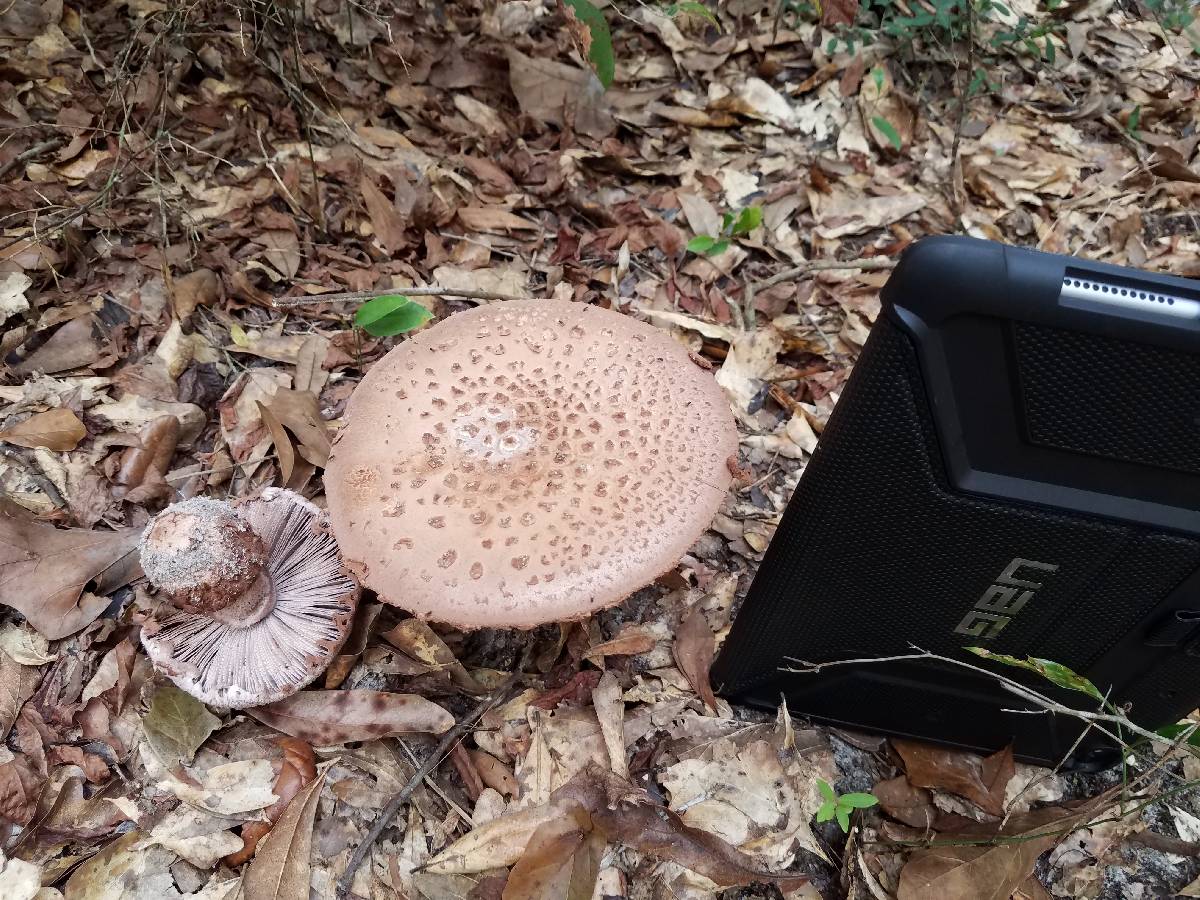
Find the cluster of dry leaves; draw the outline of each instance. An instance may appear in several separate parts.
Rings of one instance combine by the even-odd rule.
[[[788,897],[1098,897],[1181,889],[1196,873],[1200,820],[1188,793],[1141,814],[1118,816],[1100,785],[965,754],[802,727],[732,708],[708,686],[707,668],[875,316],[886,262],[922,233],[960,232],[1197,276],[1200,106],[1191,47],[1127,3],[1071,2],[1057,11],[1053,65],[1009,49],[986,59],[996,91],[973,98],[960,117],[961,47],[872,45],[831,53],[828,29],[756,0],[722,4],[719,27],[648,4],[607,10],[617,49],[617,83],[605,93],[580,60],[552,2],[344,3],[9,0],[0,10],[0,577],[0,723],[0,898],[333,897],[336,880],[377,814],[414,773],[435,739],[526,658],[520,692],[487,714],[422,785],[354,879],[354,893],[372,898],[704,897],[732,884],[769,883]],[[597,302],[650,318],[713,362],[741,424],[746,478],[678,571],[591,622],[519,635],[435,630],[370,601],[323,684],[272,707],[219,716],[154,677],[136,639],[145,596],[134,548],[147,516],[180,496],[245,496],[270,483],[318,495],[331,434],[361,373],[391,345],[351,328],[347,302],[276,306],[276,298],[425,286]],[[846,838],[833,823],[816,826],[817,779],[880,797]],[[711,258],[683,252],[690,236],[718,233],[723,212],[760,205],[763,225]],[[878,258],[879,268],[822,269],[750,292],[748,286],[809,260]],[[461,299],[421,297],[439,317],[463,308]]]

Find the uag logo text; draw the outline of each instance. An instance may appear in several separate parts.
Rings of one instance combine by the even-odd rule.
[[[1042,586],[1042,582],[1031,580],[1030,576],[1041,577],[1037,573],[1052,573],[1057,571],[1057,565],[1019,558],[1015,558],[1006,567],[993,584],[988,587],[980,598],[955,629],[955,633],[976,638],[991,639],[996,637]]]

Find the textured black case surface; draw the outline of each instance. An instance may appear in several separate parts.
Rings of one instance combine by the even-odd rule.
[[[961,648],[979,644],[999,653],[1052,659],[1091,676],[1141,723],[1159,726],[1200,703],[1200,665],[1188,626],[1163,629],[1177,610],[1200,611],[1200,586],[1188,580],[1200,567],[1199,531],[1176,526],[1200,519],[1191,500],[1200,468],[1200,355],[1160,342],[1172,328],[1156,320],[1113,323],[1105,313],[1061,315],[1056,290],[1071,260],[961,239],[938,239],[937,253],[909,255],[885,290],[882,313],[788,507],[712,674],[717,689],[750,703],[775,707],[785,695],[793,712],[865,729],[929,739],[987,751],[1012,743],[1021,758],[1057,764],[1081,733],[1077,720],[1003,712],[1026,707],[985,676],[927,661],[830,666],[813,675],[786,672],[789,657],[814,662],[910,654],[913,647],[980,663]],[[960,287],[962,267],[979,253],[1032,259],[1053,289],[1011,300]],[[991,632],[998,614],[968,618],[984,595],[994,611],[1004,571],[1033,585],[1001,629]],[[1077,707],[1090,702],[1084,694],[1057,691],[1033,675],[1026,683]],[[1106,753],[1104,738],[1088,734],[1074,753],[1077,760]],[[1187,282],[1151,278],[1149,282],[1179,291]],[[952,301],[940,295],[947,284],[959,294]]]

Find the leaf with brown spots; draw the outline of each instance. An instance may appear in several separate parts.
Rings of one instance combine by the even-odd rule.
[[[367,690],[316,690],[301,692],[275,703],[246,710],[252,716],[270,727],[318,746],[325,746],[415,732],[441,734],[453,726],[454,720],[451,714],[436,704],[416,695]]]
[[[677,665],[692,687],[710,709],[716,709],[716,699],[711,687],[709,675],[714,656],[715,646],[714,636],[699,606],[695,604],[685,612],[677,631],[673,654]]]

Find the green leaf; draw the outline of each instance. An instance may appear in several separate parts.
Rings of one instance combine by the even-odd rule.
[[[1104,696],[1090,680],[1061,664],[1048,660],[1032,657],[1023,660],[1004,654],[998,654],[981,647],[966,647],[968,651],[986,659],[1035,672],[1060,687],[1082,692],[1098,700],[1104,701]]]
[[[587,0],[562,0],[589,30],[591,41],[588,57],[593,66],[600,81],[606,89],[611,86],[615,76],[615,60],[611,33],[607,22],[602,12]]]
[[[699,235],[691,239],[686,246],[687,250],[694,253],[710,256],[716,255],[724,251],[729,245],[729,240],[721,238],[720,239],[705,235]]]
[[[1183,722],[1166,726],[1157,730],[1156,733],[1169,741],[1173,741],[1181,734],[1186,731],[1195,727],[1195,722]],[[1188,745],[1196,747],[1200,747],[1200,729],[1193,730],[1187,741]]]
[[[830,821],[834,817],[836,810],[836,805],[834,801],[825,801],[818,810],[815,817],[817,822],[823,822]]]
[[[210,712],[201,702],[172,684],[165,683],[158,687],[150,701],[149,709],[142,719],[142,727],[147,741],[158,758],[169,770],[182,763],[190,763],[201,745],[221,724],[221,720]]]
[[[836,802],[837,797],[835,791],[829,783],[822,779],[817,779],[817,787],[823,799],[827,802]]]
[[[849,810],[843,807],[838,807],[836,811],[836,817],[839,825],[843,831],[843,832],[848,834],[850,829]]]
[[[874,127],[878,129],[896,150],[901,150],[903,145],[902,140],[893,125],[884,118],[876,115],[872,120]]]
[[[746,235],[762,224],[763,214],[761,207],[751,206],[741,210],[731,227],[730,233],[735,236]]]
[[[354,323],[370,334],[379,338],[404,333],[419,327],[429,321],[432,315],[428,310],[403,295],[385,295],[368,300],[357,310]]]
[[[674,3],[666,8],[666,14],[673,18],[680,14],[689,14],[697,16],[708,21],[720,30],[720,25],[713,12],[704,5],[696,0],[681,0],[681,2]]]
[[[858,808],[863,809],[871,807],[878,803],[878,799],[871,793],[856,792],[843,795],[838,798],[838,805],[850,808]]]
[[[880,67],[877,66],[872,69],[871,75],[877,92],[882,91],[884,85],[885,77],[884,70]]]
[[[1139,128],[1142,109],[1141,104],[1137,104],[1129,115],[1127,123],[1127,130],[1130,135],[1136,139],[1139,139]]]
[[[734,215],[728,211],[722,214],[722,233],[725,234],[729,233],[734,221]]]

